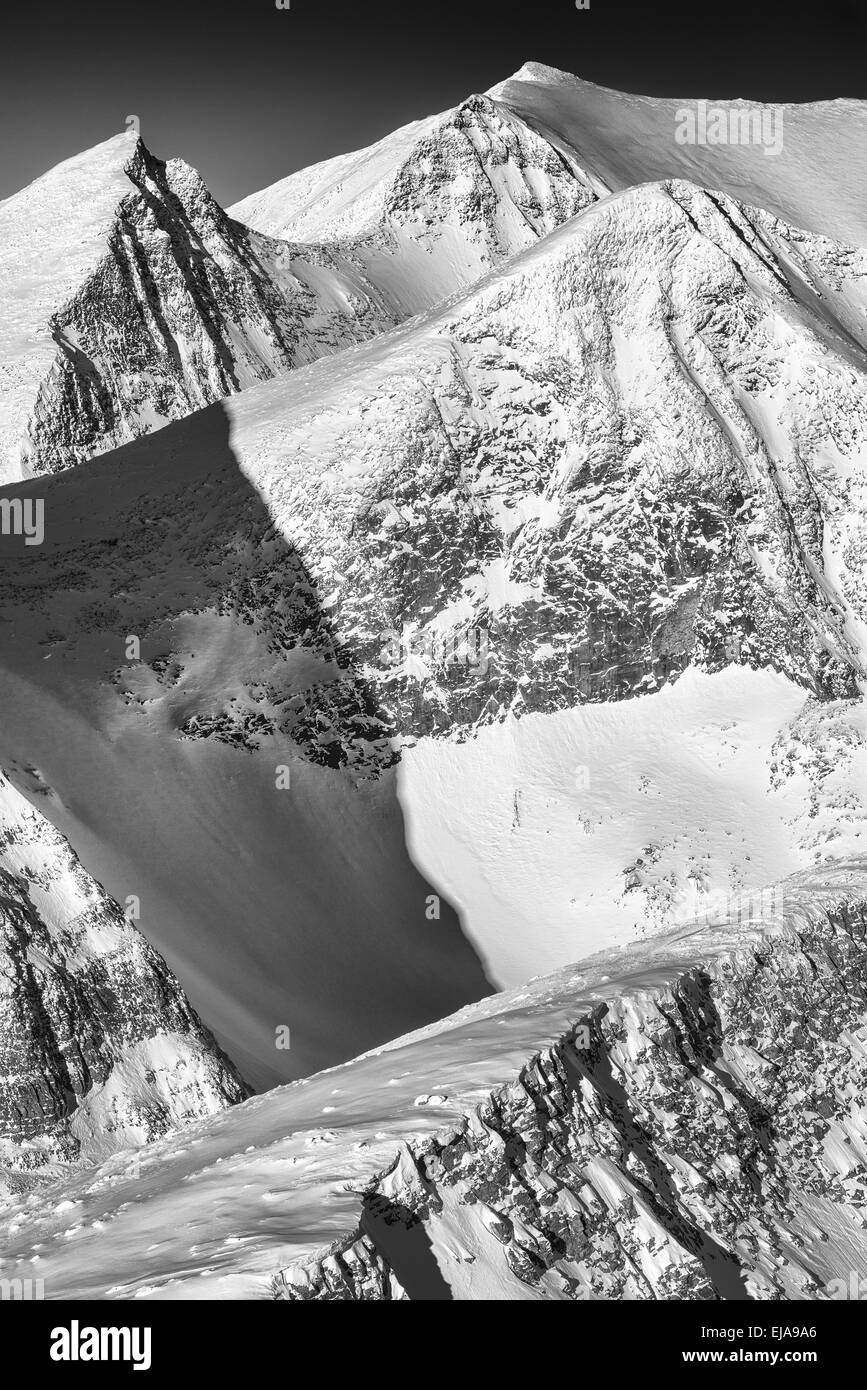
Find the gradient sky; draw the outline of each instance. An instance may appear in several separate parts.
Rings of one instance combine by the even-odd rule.
[[[0,82],[3,143],[0,164],[0,198],[7,196],[61,160],[122,130],[127,113],[139,114],[142,134],[151,151],[163,159],[179,154],[196,167],[223,206],[321,158],[368,144],[404,122],[444,109],[506,77],[528,60],[546,62],[607,86],[654,95],[728,97],[791,101],[867,95],[867,3],[863,0],[826,0],[805,12],[798,3],[760,0],[592,0],[589,11],[577,11],[573,0],[439,0],[427,4],[373,0],[291,0],[291,10],[277,10],[274,0],[68,0],[34,0],[4,14]]]

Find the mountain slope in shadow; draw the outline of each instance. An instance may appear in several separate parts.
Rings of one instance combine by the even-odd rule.
[[[140,928],[173,966],[197,1007],[254,1086],[274,1085],[340,1061],[488,993],[486,977],[448,902],[417,872],[407,851],[387,724],[335,636],[316,584],[235,461],[225,408],[217,404],[160,435],[38,483],[47,516],[45,545],[29,548],[15,535],[0,540],[0,704],[4,710],[1,755],[23,791],[39,796],[40,809],[72,842],[88,869],[122,902],[132,895],[140,901]]]

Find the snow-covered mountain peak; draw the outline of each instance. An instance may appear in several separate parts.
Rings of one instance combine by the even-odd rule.
[[[583,168],[613,190],[647,181],[680,178],[768,210],[790,223],[856,245],[867,245],[867,219],[860,190],[867,179],[867,101],[851,99],[809,103],[766,104],[749,99],[644,96],[616,91],[531,62],[488,93],[541,134],[569,149]],[[722,130],[708,133],[707,117],[717,112]],[[684,111],[695,117],[691,132],[684,126]],[[704,110],[704,125],[699,119],[699,107]]]
[[[198,173],[182,159],[158,161],[133,133],[125,133],[62,165],[0,207],[0,482],[62,468],[150,431],[237,390],[365,338],[391,325],[393,318],[359,269],[316,247],[301,248],[271,241],[234,224],[211,196]]]
[[[757,105],[624,95],[530,62],[508,80],[362,149],[293,175],[225,212],[184,159],[158,160],[129,133],[79,157],[0,206],[3,444],[4,523],[38,484],[45,540],[31,548],[12,525],[0,533],[0,756],[16,783],[0,782],[0,1157],[10,1171],[94,1160],[227,1105],[244,1090],[192,1010],[197,1007],[253,1083],[277,1087],[373,1048],[381,1051],[211,1121],[157,1148],[143,1185],[117,1206],[126,1159],[69,1187],[76,1208],[32,1202],[13,1252],[25,1268],[39,1228],[64,1237],[45,1272],[64,1290],[152,1293],[210,1289],[286,1297],[388,1296],[414,1275],[388,1243],[394,1207],[425,1223],[458,1297],[470,1290],[465,1264],[505,1297],[771,1296],[808,1291],[822,1252],[793,1257],[781,1233],[799,1228],[805,1190],[853,1214],[863,1202],[863,1117],[846,1107],[864,1072],[862,1023],[867,649],[867,223],[863,198],[867,104]],[[180,1210],[214,1223],[206,1240],[155,1243],[149,1231]],[[706,139],[708,107],[733,139]]]
[[[399,317],[419,312],[474,281],[575,214],[607,189],[586,175],[564,146],[550,141],[487,94],[475,94],[451,110],[404,128],[369,148],[307,169],[239,202],[231,210],[233,217],[270,236],[314,240],[339,247],[354,259],[389,296]]]
[[[551,85],[559,83],[573,85],[581,85],[591,87],[595,85],[573,74],[555,67],[534,61],[528,60],[513,74],[497,83],[487,90],[487,95],[498,100],[503,100],[510,84],[516,82],[539,82]]]

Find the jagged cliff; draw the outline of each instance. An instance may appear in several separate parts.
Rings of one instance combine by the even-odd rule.
[[[230,219],[211,196],[197,173],[182,160],[159,161],[133,135],[122,135],[62,165],[0,205],[0,237],[4,326],[0,334],[0,365],[6,390],[0,425],[0,481],[64,468],[146,433],[243,388],[373,336],[394,322],[377,292],[358,269],[328,249],[295,246],[250,232]]]
[[[0,775],[0,1185],[26,1186],[26,1174],[56,1175],[62,1165],[93,1162],[116,1150],[138,1147],[189,1120],[234,1104],[249,1092],[196,1015],[166,965],[122,911],[87,874],[65,839]]]
[[[837,1296],[826,1291],[835,1272],[867,1267],[867,901],[829,903],[801,916],[795,889],[789,896],[790,921],[777,934],[684,970],[669,986],[629,991],[578,1018],[566,1036],[527,1062],[515,1079],[494,1091],[448,1134],[407,1143],[391,1168],[365,1189],[357,1232],[305,1264],[284,1269],[274,1282],[275,1297],[293,1300],[497,1297],[507,1299],[796,1299]]]

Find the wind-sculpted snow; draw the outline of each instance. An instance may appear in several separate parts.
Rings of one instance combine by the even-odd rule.
[[[157,161],[139,140],[125,134],[57,168],[29,188],[0,204],[3,304],[0,356],[6,404],[0,423],[0,480],[64,468],[124,443],[236,391],[374,335],[394,322],[376,292],[356,269],[328,251],[271,241],[233,223],[213,200],[196,172],[181,160]]]
[[[92,1162],[116,1150],[135,1148],[178,1126],[243,1099],[250,1092],[197,1017],[167,967],[121,910],[87,874],[65,840],[4,777],[0,777],[0,1188],[28,1188],[35,1174],[57,1176],[59,1165]],[[38,783],[31,770],[21,769],[25,780]]]
[[[598,183],[615,192],[647,181],[681,179],[763,208],[797,226],[861,246],[867,245],[867,210],[862,192],[867,174],[867,101],[847,99],[801,103],[763,103],[742,99],[698,100],[694,97],[650,97],[610,90],[544,64],[528,62],[512,77],[490,89],[489,96],[552,143],[567,149]],[[705,129],[704,138],[698,137],[698,108],[704,108],[706,128],[718,113],[722,130]],[[689,132],[683,112],[692,113],[694,140],[683,139]]]
[[[832,1281],[867,1271],[867,1111],[867,869],[862,858],[779,884],[778,910],[759,922],[740,914],[590,959],[475,1006],[337,1069],[257,1098],[151,1146],[133,1178],[114,1160],[43,1198],[6,1204],[3,1277],[27,1277],[34,1241],[48,1298],[278,1297],[284,1299],[801,1299],[834,1297]]]

